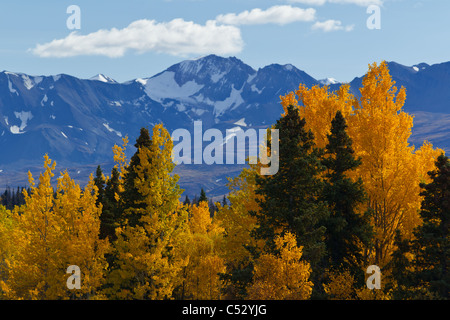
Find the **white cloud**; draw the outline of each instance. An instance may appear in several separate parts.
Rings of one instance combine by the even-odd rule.
[[[288,0],[289,3],[298,3],[308,5],[322,6],[326,3],[345,4],[352,4],[361,6],[378,5],[382,5],[384,0]]]
[[[327,1],[328,0],[288,0],[289,3],[298,3],[307,5],[320,6],[324,5]]]
[[[342,26],[342,22],[337,20],[333,20],[331,19],[323,22],[319,22],[319,21],[313,24],[312,29],[315,30],[321,30],[325,32],[338,31],[342,30],[347,31],[352,31],[354,27],[354,25],[344,26]]]
[[[305,9],[294,7],[287,5],[282,5],[278,6],[274,6],[264,10],[257,8],[253,9],[250,11],[246,10],[238,14],[232,13],[217,16],[215,21],[230,25],[247,25],[266,24],[270,23],[282,25],[300,21],[314,21],[315,19],[316,10],[312,8]]]
[[[149,51],[181,56],[192,54],[229,54],[241,52],[244,44],[238,27],[227,25],[219,25],[214,21],[207,21],[205,25],[201,25],[181,19],[175,19],[169,22],[159,23],[153,20],[144,19],[132,22],[129,26],[122,29],[99,30],[86,35],[82,35],[75,32],[70,33],[67,37],[42,44],[37,44],[35,48],[30,49],[32,53],[40,57],[70,57],[84,55],[100,55],[114,58],[123,56],[128,51],[134,51],[140,53],[149,52]]]

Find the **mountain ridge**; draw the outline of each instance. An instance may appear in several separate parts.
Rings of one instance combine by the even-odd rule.
[[[43,76],[31,76],[24,73],[6,71],[0,72],[0,145],[4,151],[0,163],[0,187],[20,181],[13,177],[22,170],[25,174],[29,168],[39,168],[46,152],[63,167],[70,168],[75,172],[100,164],[111,165],[113,144],[122,144],[122,138],[127,135],[130,141],[129,156],[134,152],[133,145],[141,127],[149,127],[162,122],[170,132],[178,128],[192,129],[193,121],[202,121],[204,129],[215,128],[223,131],[244,123],[249,127],[264,128],[274,123],[283,111],[278,97],[296,89],[301,82],[308,87],[329,84],[330,90],[336,90],[341,84],[334,79],[318,80],[291,64],[271,64],[255,70],[236,57],[225,58],[213,54],[199,59],[181,61],[150,77],[134,79],[120,83],[101,73],[89,79],[82,79],[66,74]],[[391,74],[398,86],[405,85],[407,92],[405,111],[416,114],[418,126],[413,129],[413,142],[418,144],[427,137],[439,147],[450,150],[449,130],[442,124],[450,110],[450,62],[431,65],[421,63],[411,66],[405,66],[395,62],[388,62]],[[209,177],[210,189],[219,188],[223,193],[223,185],[212,183],[221,179],[225,182],[224,171],[239,172],[228,166],[226,170],[215,168]],[[350,84],[352,92],[357,95],[362,81],[362,76],[353,78]],[[207,175],[208,168],[197,168]],[[439,128],[439,134],[433,134],[433,128]],[[195,168],[188,168],[189,173],[195,174]]]

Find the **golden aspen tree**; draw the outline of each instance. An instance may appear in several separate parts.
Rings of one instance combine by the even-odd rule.
[[[215,218],[224,230],[224,238],[223,242],[222,255],[228,263],[234,264],[249,257],[249,253],[245,246],[257,246],[255,239],[250,235],[256,224],[256,217],[250,215],[250,211],[259,211],[259,206],[255,199],[261,196],[255,194],[256,185],[255,178],[259,173],[258,168],[252,166],[249,168],[244,168],[238,176],[231,179],[228,184],[230,191],[227,197],[230,203],[230,206],[222,206],[219,202],[217,211]]]
[[[128,165],[128,160],[126,156],[126,149],[129,141],[128,136],[122,138],[122,146],[114,145],[113,148],[113,157],[115,164],[114,168],[118,171],[119,175],[118,193],[115,194],[115,199],[118,203],[120,199],[120,195],[124,190],[123,184],[125,175],[127,170],[126,169]],[[106,176],[106,182],[113,177]]]
[[[65,239],[61,242],[62,246],[61,249],[64,254],[64,261],[80,268],[82,280],[81,288],[72,292],[72,297],[95,298],[103,298],[99,292],[99,288],[104,284],[105,278],[105,270],[107,267],[105,256],[110,250],[110,243],[105,239],[100,239],[100,223],[101,207],[96,206],[97,200],[97,188],[92,174],[90,175],[88,183],[83,191],[68,174],[66,170],[58,180],[57,195],[54,201],[54,212],[65,235]]]
[[[331,300],[352,300],[356,299],[356,292],[354,287],[355,283],[354,276],[347,270],[342,271],[327,271],[327,277],[331,280],[327,283],[323,284],[325,292]]]
[[[139,164],[136,168],[137,177],[134,184],[142,197],[142,206],[128,210],[127,215],[140,215],[139,222],[132,226],[125,222],[124,226],[116,229],[117,239],[114,245],[115,249],[114,253],[117,258],[115,262],[116,266],[111,272],[109,277],[110,285],[106,293],[118,299],[171,299],[173,290],[181,283],[179,275],[180,270],[186,263],[179,252],[181,237],[186,226],[187,214],[179,199],[181,191],[177,183],[179,176],[171,174],[174,167],[171,158],[173,143],[167,130],[161,125],[156,125],[153,129],[151,144],[148,148],[144,148],[138,153],[139,159]]]
[[[26,204],[21,208],[22,214],[15,213],[14,217],[17,226],[13,236],[17,251],[16,255],[10,262],[10,275],[7,283],[11,290],[9,299],[20,298],[26,299],[39,298],[46,298],[46,293],[52,281],[52,277],[57,273],[52,268],[56,259],[51,248],[55,246],[58,236],[56,233],[57,229],[51,228],[55,224],[54,217],[51,212],[53,204],[53,189],[51,186],[51,180],[56,163],[51,161],[46,155],[44,165],[45,171],[40,175],[39,182],[39,186],[35,187],[34,179],[29,171],[28,175],[32,196],[25,192],[25,200]],[[66,272],[62,272],[63,277]]]
[[[219,300],[221,296],[222,282],[218,275],[225,271],[224,259],[219,256],[219,248],[223,233],[223,229],[211,218],[207,201],[202,201],[197,205],[191,205],[189,211],[189,220],[188,224],[189,230],[188,239],[185,243],[184,253],[188,256],[189,262],[183,269],[182,299],[209,300]]]
[[[114,145],[113,148],[113,157],[115,164],[116,162],[115,166],[120,173],[120,178],[122,179],[126,171],[126,167],[128,164],[127,158],[125,152],[126,152],[126,148],[128,144],[129,140],[127,136],[122,138],[122,146]]]
[[[285,97],[281,97],[281,103],[285,112],[282,116],[285,116],[289,105],[296,106],[299,110],[300,116],[306,119],[305,129],[313,132],[315,139],[316,146],[323,149],[328,143],[327,135],[330,134],[331,123],[335,116],[337,111],[341,111],[342,115],[346,118],[352,114],[354,101],[355,97],[351,94],[349,84],[342,85],[336,92],[329,92],[327,86],[321,87],[317,85],[309,89],[301,83],[297,91],[288,93]]]
[[[248,290],[248,298],[252,300],[302,300],[309,299],[311,295],[313,283],[309,279],[311,271],[309,263],[302,261],[302,247],[298,247],[295,236],[288,232],[283,236],[278,236],[275,240],[276,248],[280,254],[263,254],[257,259],[254,270],[253,283]]]
[[[430,183],[431,181],[428,172],[434,169],[436,160],[443,151],[441,148],[434,148],[430,142],[424,141],[422,146],[414,152],[413,159],[414,163],[413,168],[414,171],[412,175],[417,178],[418,183],[414,183],[412,192],[416,195],[415,202],[410,204],[414,208],[408,211],[408,216],[404,219],[403,230],[403,237],[411,239],[412,237],[412,233],[415,228],[422,223],[420,216],[415,209],[420,207],[423,198],[420,194],[421,190],[420,183]]]
[[[402,110],[406,97],[406,90],[402,87],[399,91],[390,75],[387,64],[384,60],[380,65],[374,64],[369,66],[369,70],[363,80],[360,100],[355,106],[355,115],[349,119],[349,131],[353,138],[355,145],[355,153],[361,157],[362,164],[355,173],[363,179],[368,198],[368,205],[372,212],[372,222],[375,229],[375,264],[383,267],[389,260],[392,252],[395,234],[396,230],[401,230],[403,234],[411,235],[414,222],[418,221],[417,217],[421,199],[419,189],[419,183],[426,172],[418,172],[417,165],[424,166],[424,161],[431,163],[432,158],[418,160],[413,146],[408,143],[413,124],[413,117]],[[418,154],[426,157],[423,152]],[[423,147],[429,148],[428,144]],[[433,167],[429,166],[426,171]]]
[[[370,289],[365,286],[360,288],[355,287],[355,280],[351,273],[347,271],[341,272],[333,272],[327,273],[331,280],[326,284],[324,284],[324,289],[327,294],[331,300],[391,300],[391,295],[383,289]],[[364,270],[360,271],[364,273]]]
[[[16,247],[16,252],[10,262],[10,276],[6,283],[11,288],[9,299],[49,299],[96,298],[96,291],[101,286],[106,266],[104,255],[108,249],[109,243],[98,238],[100,223],[99,219],[101,208],[96,207],[97,191],[91,174],[89,183],[84,191],[72,180],[66,172],[58,179],[58,185],[56,195],[50,181],[54,174],[55,164],[46,154],[44,163],[45,171],[40,176],[37,187],[30,172],[29,179],[31,192],[24,191],[25,204],[14,211],[14,222],[16,226],[12,237]],[[80,267],[81,277],[81,287],[76,290],[69,290],[67,283],[68,276],[67,268],[72,265]]]
[[[409,142],[414,117],[403,111],[407,90],[397,88],[389,73],[388,64],[384,61],[379,64],[371,64],[360,89],[361,97],[357,98],[350,93],[348,85],[344,85],[336,92],[329,93],[327,87],[314,87],[309,89],[301,84],[297,91],[280,98],[285,110],[289,104],[296,106],[316,138],[317,147],[325,147],[325,137],[330,131],[332,115],[339,109],[347,121],[349,135],[353,142],[355,156],[361,158],[362,164],[348,176],[353,179],[362,178],[367,196],[365,207],[372,211],[372,223],[375,233],[373,262],[382,267],[389,261],[394,242],[395,231],[399,229],[409,238],[412,234],[413,228],[419,223],[418,212],[420,205],[419,183],[426,178],[426,172],[433,169],[433,163],[442,150],[434,149],[431,144],[427,143],[417,150]]]
[[[0,205],[0,300],[9,296],[10,294],[8,285],[5,283],[8,281],[10,270],[10,263],[11,259],[14,254],[15,246],[12,237],[15,227],[14,222],[11,211]]]
[[[262,196],[256,194],[256,177],[259,173],[259,168],[255,165],[250,165],[250,168],[244,168],[238,176],[230,179],[228,185],[230,192],[227,197],[231,205],[223,206],[218,202],[218,211],[214,217],[223,229],[223,236],[220,256],[224,258],[226,265],[226,271],[224,275],[226,280],[226,298],[231,299],[238,298],[243,299],[246,295],[247,287],[251,280],[253,267],[253,257],[249,249],[254,248],[260,252],[264,245],[264,240],[257,240],[251,235],[257,224],[257,218],[250,212],[256,212],[260,209],[256,200]]]

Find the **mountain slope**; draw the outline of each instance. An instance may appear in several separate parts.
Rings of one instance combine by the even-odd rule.
[[[0,158],[0,186],[26,184],[26,171],[40,169],[43,155],[47,152],[51,158],[57,161],[61,169],[68,168],[81,176],[86,172],[92,172],[97,163],[104,165],[107,172],[111,166],[113,144],[122,144],[122,137],[127,135],[130,141],[129,156],[134,152],[133,144],[141,127],[151,127],[161,121],[170,132],[181,127],[192,131],[194,121],[202,120],[203,129],[216,128],[223,132],[227,129],[246,128],[266,128],[277,120],[282,112],[278,97],[298,88],[299,83],[303,83],[308,87],[315,85],[328,85],[333,90],[341,85],[332,78],[317,80],[292,65],[272,64],[256,70],[235,57],[227,58],[211,55],[199,59],[182,61],[153,76],[119,83],[101,73],[87,80],[63,74],[52,76],[33,76],[5,71],[0,73],[0,146],[3,152]],[[450,150],[449,126],[450,102],[450,62],[430,66],[424,63],[409,67],[389,61],[389,67],[394,80],[407,88],[406,111],[416,115],[416,123],[411,141],[420,145],[424,139],[430,139],[435,145]],[[229,166],[182,166],[176,169],[186,173],[180,182],[183,186],[196,192],[203,186],[213,194],[223,194],[227,173],[231,176],[239,172],[242,166]],[[363,78],[358,76],[350,83],[352,92],[358,95]],[[195,178],[196,173],[204,178]]]

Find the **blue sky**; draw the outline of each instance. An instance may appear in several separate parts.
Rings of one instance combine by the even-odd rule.
[[[149,77],[180,61],[214,53],[227,57],[235,56],[256,69],[272,63],[286,64],[290,63],[318,79],[329,77],[345,82],[365,73],[369,63],[385,60],[411,65],[423,62],[431,64],[450,61],[450,1],[446,0],[223,0],[109,0],[33,1],[29,0],[0,2],[0,69],[36,75],[70,74],[82,78],[88,78],[98,73],[102,73],[121,82],[141,77]],[[381,14],[381,29],[370,30],[365,22],[372,15],[366,12],[371,2],[379,6]],[[80,7],[80,30],[70,30],[66,23],[71,14],[66,11],[71,4]]]

